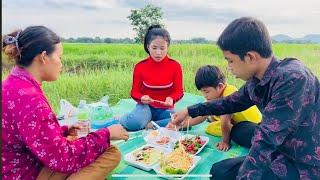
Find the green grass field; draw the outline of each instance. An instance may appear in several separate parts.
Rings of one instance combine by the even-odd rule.
[[[90,102],[94,102],[104,95],[110,95],[110,104],[114,104],[121,99],[130,97],[131,84],[132,78],[132,72],[134,64],[147,56],[143,49],[143,45],[135,44],[72,44],[64,43],[63,67],[63,71],[59,79],[54,82],[47,82],[43,84],[43,89],[55,111],[58,112],[60,99],[66,99],[76,106],[81,98]],[[215,45],[173,44],[169,50],[169,54],[172,58],[177,60],[182,64],[184,73],[184,83],[185,91],[196,94],[199,94],[194,85],[194,76],[197,69],[202,65],[211,64],[219,66],[223,71],[227,78],[227,82],[239,87],[244,83],[242,80],[236,79],[226,70],[226,63],[219,48]],[[320,44],[276,44],[272,47],[277,58],[292,57],[299,58],[306,66],[310,68],[317,77],[320,77]],[[6,61],[2,62],[3,67],[2,76],[3,80],[7,76],[10,66]]]

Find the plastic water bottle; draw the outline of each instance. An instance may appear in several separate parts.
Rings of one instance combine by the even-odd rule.
[[[85,100],[81,100],[78,107],[77,121],[77,125],[81,126],[79,130],[77,130],[77,136],[80,137],[84,137],[88,135],[90,131],[90,120],[89,115],[90,113]]]

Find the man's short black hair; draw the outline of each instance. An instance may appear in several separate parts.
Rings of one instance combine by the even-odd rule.
[[[198,90],[205,87],[212,87],[216,88],[217,87],[219,83],[225,83],[225,76],[217,66],[210,65],[206,65],[199,68],[196,74],[195,79],[195,84]]]
[[[218,39],[217,43],[220,48],[224,51],[229,51],[232,53],[237,55],[243,60],[247,52],[251,51],[255,51],[260,54],[261,57],[266,58],[270,57],[272,54],[272,42],[267,29],[263,22],[254,18],[250,17],[243,17],[233,21],[227,26]]]

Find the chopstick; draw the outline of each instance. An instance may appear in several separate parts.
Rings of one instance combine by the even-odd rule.
[[[157,102],[162,104],[166,103],[164,101],[160,101],[158,100],[152,99],[153,102]]]
[[[159,125],[153,121],[150,122],[156,127],[156,128],[160,130],[161,127]]]

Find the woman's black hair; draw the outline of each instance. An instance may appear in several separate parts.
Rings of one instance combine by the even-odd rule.
[[[155,39],[155,38],[159,36],[163,38],[168,44],[168,46],[170,45],[170,41],[171,41],[170,35],[168,31],[160,26],[161,25],[151,25],[148,29],[146,34],[144,38],[144,48],[147,53],[150,54],[149,50],[148,49],[149,44],[150,46],[151,41]]]
[[[207,65],[199,68],[196,74],[195,79],[195,84],[197,89],[200,90],[205,87],[213,87],[215,88],[221,83],[225,84],[225,77],[221,70],[216,66],[211,65]]]
[[[36,56],[44,51],[49,55],[55,50],[55,45],[61,42],[59,36],[51,30],[44,26],[29,26],[25,30],[21,30],[15,31],[7,35],[3,36],[2,43],[2,51],[11,59],[15,60],[15,63],[20,66],[25,67],[29,66],[32,62],[35,56]]]

